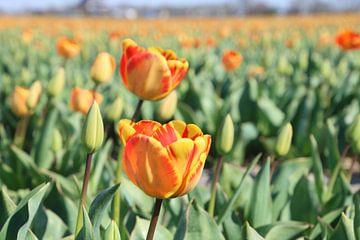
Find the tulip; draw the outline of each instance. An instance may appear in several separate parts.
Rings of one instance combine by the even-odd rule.
[[[29,116],[31,115],[33,110],[36,106],[39,100],[41,93],[41,85],[39,81],[37,81],[30,87],[32,88],[26,88],[18,86],[16,86],[10,98],[10,104],[12,112],[19,117],[24,117]]]
[[[348,29],[345,29],[338,32],[335,40],[338,46],[344,50],[349,50],[356,49],[360,48],[360,34]]]
[[[62,37],[58,39],[57,44],[57,53],[65,58],[72,58],[79,54],[80,50],[80,45],[79,47],[78,41],[64,37]]]
[[[85,123],[83,126],[82,135],[82,141],[88,153],[92,153],[94,152],[99,148],[100,148],[103,142],[104,136],[104,128],[102,118],[98,104],[94,100],[93,103],[87,114],[86,118]]]
[[[241,54],[233,50],[228,50],[224,52],[222,56],[222,62],[224,67],[226,71],[233,71],[237,69],[241,64],[243,60],[243,58]]]
[[[173,91],[172,93],[162,100],[160,105],[158,109],[157,108],[157,113],[159,116],[161,120],[169,120],[174,114],[176,110],[178,97],[176,91]]]
[[[158,100],[164,98],[174,90],[180,83],[185,76],[189,67],[188,62],[184,59],[178,59],[175,53],[171,50],[164,50],[160,48],[150,48],[146,49],[137,45],[134,41],[127,39],[123,41],[123,53],[120,66],[120,72],[124,83],[128,90],[129,90],[143,100]]]
[[[97,84],[105,82],[111,79],[112,75],[114,74],[115,68],[115,61],[114,57],[110,54],[106,52],[102,52],[97,55],[97,56],[91,68],[91,77],[93,81]]]
[[[91,106],[94,100],[99,104],[101,104],[103,97],[102,95],[94,91],[82,89],[78,87],[74,87],[71,93],[71,97],[70,106],[74,111],[80,112],[84,114],[86,114]]]
[[[281,129],[276,142],[275,149],[276,153],[280,156],[284,156],[287,155],[290,149],[292,140],[293,133],[293,129],[291,123],[288,123]]]
[[[64,87],[65,83],[65,72],[64,68],[59,68],[56,72],[53,77],[49,82],[47,87],[47,91],[50,96],[55,97],[59,95],[62,91]]]
[[[163,125],[155,121],[143,120],[137,123],[124,119],[119,122],[119,131],[120,137],[124,145],[123,168],[130,180],[147,194],[154,197],[161,199],[171,198],[181,196],[191,191],[199,181],[211,143],[211,136],[203,134],[200,128],[193,124],[187,124],[179,120],[175,120]]]
[[[121,97],[117,97],[112,103],[112,104],[107,107],[106,110],[106,115],[108,119],[113,121],[118,120],[119,120],[123,110],[123,101]]]
[[[234,126],[233,121],[230,114],[227,114],[223,120],[218,131],[216,141],[216,147],[218,152],[223,155],[229,153],[231,150],[233,146],[234,138]]]

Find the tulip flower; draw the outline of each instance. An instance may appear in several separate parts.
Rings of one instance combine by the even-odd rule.
[[[78,41],[64,37],[62,37],[58,39],[57,44],[57,53],[65,58],[72,58],[79,54],[80,50],[80,45],[79,47]]]
[[[199,180],[211,145],[211,136],[203,134],[200,128],[193,124],[187,124],[179,120],[175,120],[163,125],[155,121],[143,120],[137,123],[124,119],[119,122],[119,131],[120,137],[124,145],[123,168],[130,180],[147,194],[154,197],[161,199],[171,198],[181,196],[189,192],[195,187]]]
[[[241,64],[243,60],[243,58],[241,54],[233,50],[228,50],[224,52],[222,56],[222,62],[224,67],[226,71],[233,71],[237,69]]]
[[[30,88],[20,87],[21,86],[16,86],[10,98],[10,103],[11,109],[16,116],[20,117],[24,117],[29,116],[31,115],[33,110],[36,106],[39,100],[41,93],[41,85],[39,81],[37,81],[33,83],[33,84]]]
[[[338,32],[336,36],[336,42],[340,48],[341,48],[344,50],[349,50],[356,49],[360,48],[360,34],[357,33],[351,30],[346,29]]]
[[[97,55],[97,56],[91,68],[91,77],[94,82],[98,84],[101,83],[105,82],[111,79],[112,75],[114,74],[115,68],[115,61],[114,57],[110,54],[106,52],[102,52]]]
[[[178,59],[175,53],[171,50],[164,50],[160,48],[144,48],[139,46],[133,41],[129,39],[123,40],[123,54],[121,59],[120,70],[123,82],[129,90],[143,100],[158,100],[165,97],[178,86],[186,74],[189,67],[188,62],[184,59]]]
[[[78,87],[73,88],[73,89],[71,93],[71,97],[70,106],[74,111],[80,112],[84,114],[86,114],[93,103],[94,99],[100,105],[103,99],[103,96],[95,91],[82,89]]]

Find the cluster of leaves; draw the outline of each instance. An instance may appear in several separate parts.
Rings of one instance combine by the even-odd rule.
[[[343,159],[338,152],[346,146],[345,130],[359,111],[360,55],[352,52],[344,53],[333,46],[317,47],[316,40],[300,33],[301,41],[291,48],[284,48],[284,42],[288,35],[284,32],[281,37],[248,42],[247,48],[238,47],[235,43],[236,36],[220,39],[216,47],[201,46],[195,49],[181,49],[177,40],[170,36],[155,44],[171,48],[190,62],[190,70],[178,89],[179,102],[174,118],[198,124],[205,132],[214,136],[224,115],[230,112],[235,124],[236,137],[233,149],[225,158],[217,193],[214,218],[210,217],[206,211],[210,198],[209,183],[201,184],[187,196],[166,201],[160,215],[161,221],[156,230],[155,239],[280,239],[295,239],[302,236],[311,239],[360,239],[360,194],[353,192],[350,184],[351,174],[343,169]],[[80,135],[83,116],[69,109],[71,87],[79,86],[89,89],[94,88],[89,76],[90,66],[98,51],[104,49],[120,59],[121,51],[109,44],[105,34],[83,41],[80,56],[65,62],[55,51],[55,39],[39,32],[34,38],[39,44],[23,44],[18,31],[10,30],[0,32],[0,188],[0,239],[73,239],[85,154],[81,147]],[[131,117],[137,99],[125,90],[117,71],[113,80],[97,89],[106,96],[101,107],[105,121],[107,138],[103,147],[95,154],[88,192],[88,211],[84,210],[83,227],[77,239],[145,239],[153,204],[153,200],[136,187],[123,175],[120,186],[115,183],[117,157],[120,146],[115,123],[106,118],[106,109],[117,96],[121,96],[125,106],[121,117]],[[8,98],[16,85],[28,86],[35,80],[40,80],[45,90],[49,80],[60,66],[64,66],[66,74],[66,87],[59,98],[51,99],[44,92],[34,113],[28,120],[27,133],[22,147],[12,144],[20,121],[11,111]],[[270,163],[266,156],[274,156],[274,145],[279,129],[287,122],[291,122],[294,129],[294,137],[290,152],[287,156]],[[228,48],[239,49],[245,60],[238,70],[226,74],[221,64],[221,53]],[[145,102],[142,111],[142,119],[159,119],[156,110],[159,103]],[[110,205],[116,191],[120,191],[121,201],[119,226],[113,220],[113,209]],[[208,160],[204,176],[212,176],[211,171],[217,156],[214,146]],[[256,76],[248,75],[248,67],[255,63],[266,69],[263,74]],[[61,134],[61,149],[54,148],[52,142],[56,128]],[[133,36],[146,45],[151,45],[139,36]],[[245,171],[239,164],[249,165]],[[356,152],[350,151],[349,157],[354,157]],[[254,169],[261,166],[258,174]]]

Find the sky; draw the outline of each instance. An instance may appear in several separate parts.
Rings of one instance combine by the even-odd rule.
[[[0,0],[0,9],[4,11],[11,12],[15,12],[24,11],[25,9],[36,10],[45,10],[51,8],[61,8],[66,6],[73,5],[79,2],[79,0]],[[241,4],[242,0],[183,0],[179,1],[159,0],[133,0],[129,2],[128,0],[103,0],[107,6],[116,6],[120,4],[131,4],[135,6],[150,6],[154,7],[167,6],[190,6],[208,4]],[[283,9],[289,6],[294,0],[255,0],[255,2],[264,2],[270,5],[279,9]],[[322,0],[322,2],[328,3],[333,6],[342,5],[337,7],[346,6],[356,3],[360,3],[360,0]],[[253,2],[253,0],[247,0]]]

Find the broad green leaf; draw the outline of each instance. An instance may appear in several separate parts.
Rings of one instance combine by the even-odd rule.
[[[0,230],[1,228],[11,214],[15,211],[16,207],[16,205],[13,201],[8,194],[8,192],[5,186],[3,186],[0,193]]]
[[[341,218],[332,235],[330,236],[329,240],[356,240],[353,227],[353,221],[347,217],[343,212],[341,215]]]
[[[257,227],[271,223],[272,215],[272,203],[270,185],[270,160],[267,160],[265,164],[261,169],[256,177],[251,199],[249,206],[248,215],[249,222],[255,227]]]
[[[121,240],[120,233],[116,223],[113,221],[111,221],[111,222],[106,229],[104,235],[104,240]]]
[[[111,187],[106,189],[98,194],[93,201],[90,206],[89,211],[89,217],[92,223],[95,235],[98,238],[100,238],[100,227],[102,219],[107,209],[107,208],[110,204],[113,197],[115,193],[118,189],[120,185],[121,184],[115,184],[115,185]]]
[[[0,232],[0,239],[25,239],[26,236],[30,228],[32,222],[50,185],[49,183],[40,185],[29,193],[24,199],[22,199],[12,214],[7,220]]]
[[[302,222],[289,221],[287,222],[276,222],[269,225],[266,225],[259,228],[256,230],[262,235],[264,235],[266,240],[278,240],[280,235],[281,236],[281,240],[288,240],[297,239],[305,230],[309,229],[310,225]]]
[[[313,170],[315,178],[315,184],[318,197],[321,203],[323,202],[323,201],[324,195],[323,197],[324,191],[323,172],[322,163],[319,154],[318,146],[315,138],[312,134],[310,137],[310,138],[312,149]]]
[[[135,227],[132,232],[130,238],[130,240],[145,240],[147,235],[148,230],[150,223],[150,221],[137,217]],[[158,222],[155,230],[154,239],[159,240],[165,240],[172,239],[173,235],[164,227]]]
[[[54,240],[61,239],[65,233],[67,229],[67,227],[60,217],[58,216],[52,211],[48,209],[40,208],[33,221],[32,228],[37,237],[41,239]]]
[[[314,228],[313,227],[309,236],[309,239],[313,240],[314,239],[315,239],[320,235],[322,231],[321,222],[322,222],[329,225],[335,220],[339,217],[342,212],[343,209],[339,209],[328,213],[322,217],[321,216],[320,222],[317,223]]]
[[[175,235],[174,240],[192,240],[213,239],[218,239],[220,240],[224,238],[218,227],[215,222],[208,214],[205,210],[198,206],[194,200],[190,201],[190,202],[188,207],[184,213],[180,221],[177,229]]]
[[[84,206],[83,207],[83,212],[82,210],[83,216],[83,225],[79,233],[76,237],[76,240],[93,240],[97,239],[95,237],[94,230],[87,212]]]
[[[248,240],[264,240],[264,239],[255,229],[250,226],[248,222],[246,222],[244,227],[242,228],[244,228],[243,233],[243,239]]]
[[[280,110],[272,100],[268,98],[263,97],[258,100],[258,107],[260,111],[265,117],[272,125],[273,126],[280,127],[283,122],[285,117],[284,113]]]

